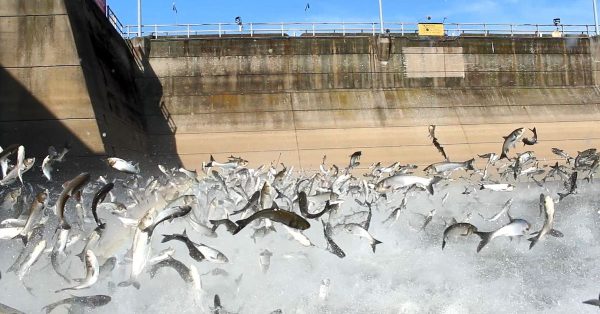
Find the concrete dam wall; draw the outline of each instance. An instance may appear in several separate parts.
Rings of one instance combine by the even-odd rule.
[[[363,166],[378,161],[389,163],[396,161],[423,165],[442,160],[428,138],[427,125],[437,124],[437,136],[452,160],[464,160],[485,152],[501,152],[502,136],[519,127],[537,128],[540,142],[535,148],[542,158],[553,159],[550,147],[561,147],[569,151],[582,150],[600,143],[593,130],[600,126],[599,93],[597,86],[597,45],[594,38],[536,38],[486,37],[440,38],[392,37],[388,38],[367,37],[297,38],[202,38],[188,39],[160,38],[146,40],[149,63],[162,85],[161,95],[144,98],[147,104],[161,103],[176,127],[175,136],[165,135],[151,126],[158,113],[145,109],[150,141],[157,151],[169,141],[174,140],[179,155],[186,165],[196,167],[212,153],[217,159],[234,154],[259,163],[279,160],[306,168],[316,168],[326,154],[329,161],[344,165],[353,151],[363,151]]]
[[[0,4],[0,146],[21,143],[31,148],[31,153],[43,159],[47,145],[59,146],[67,140],[74,144],[73,157],[97,161],[108,155],[196,168],[212,154],[219,160],[231,155],[241,155],[254,165],[276,161],[308,169],[316,168],[325,154],[329,163],[345,164],[353,151],[362,150],[362,166],[378,161],[426,164],[442,160],[428,138],[427,125],[437,124],[437,136],[452,160],[461,161],[486,152],[500,152],[502,137],[517,127],[538,128],[539,143],[534,149],[541,158],[554,159],[550,147],[560,147],[570,152],[599,146],[600,140],[594,131],[600,124],[600,93],[598,89],[600,49],[596,38],[488,37],[484,36],[432,38],[409,36],[283,37],[279,35],[256,37],[137,38],[124,41],[91,0],[41,0],[29,1],[7,0]],[[532,148],[518,146],[516,152]]]

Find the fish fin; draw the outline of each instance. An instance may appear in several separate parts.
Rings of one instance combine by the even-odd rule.
[[[427,189],[430,194],[430,195],[434,195],[433,185],[436,184],[443,179],[443,178],[439,176],[435,176],[431,181],[427,187]]]
[[[555,229],[551,229],[549,232],[549,236],[550,234],[551,236],[560,238],[564,237],[564,234],[561,232]]]
[[[376,245],[381,244],[382,242],[376,239],[372,239],[374,240],[371,244],[371,245],[373,252],[374,254],[376,250]]]
[[[565,198],[565,197],[569,195],[569,193],[557,193],[559,196],[559,201],[560,201]]]
[[[587,304],[595,306],[600,306],[600,300],[596,299],[590,299],[592,300],[583,301],[584,304]]]
[[[244,228],[250,222],[247,217],[246,219],[237,220],[235,223],[237,224],[237,227],[232,234],[234,235],[236,234]]]
[[[82,262],[84,261],[86,250],[82,250],[82,252],[76,255]]]
[[[477,253],[479,253],[483,247],[487,245],[491,240],[491,235],[492,237],[493,232],[475,232],[475,234],[479,236],[481,239],[480,243],[478,245],[477,249]]]
[[[464,167],[468,170],[475,170],[474,166],[473,165],[473,164],[475,160],[473,157],[472,159],[471,159],[466,162],[466,167]]]
[[[539,234],[538,232],[538,236],[533,237],[528,239],[528,241],[532,242],[530,244],[529,249],[532,249],[539,240]]]

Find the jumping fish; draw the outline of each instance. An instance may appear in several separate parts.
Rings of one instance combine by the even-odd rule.
[[[504,142],[502,148],[502,152],[500,156],[500,159],[507,158],[508,160],[508,155],[507,155],[510,149],[515,147],[516,144],[522,136],[523,134],[523,128],[518,128],[511,132],[508,136],[504,136]]]

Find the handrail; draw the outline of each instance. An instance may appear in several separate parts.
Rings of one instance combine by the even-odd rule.
[[[277,23],[271,22],[253,22],[244,24],[228,23],[201,23],[179,24],[160,24],[142,25],[142,34],[146,36],[150,35],[155,38],[166,36],[182,36],[188,38],[192,36],[257,36],[286,36],[290,37],[309,36],[313,37],[326,36],[362,36],[369,35],[374,36],[378,34],[379,22],[281,22]],[[444,23],[445,36],[466,36],[471,35],[484,36],[495,35],[548,37],[553,36],[588,37],[593,35],[593,26],[586,24],[538,24],[526,23],[522,24],[508,23]],[[386,32],[404,35],[418,33],[418,23],[396,22],[385,22]],[[124,37],[135,37],[138,33],[138,25],[120,25]]]
[[[107,5],[106,10],[106,16],[115,29],[123,36],[127,37],[131,36],[125,30],[125,25],[121,23],[114,11],[111,9],[109,5]]]

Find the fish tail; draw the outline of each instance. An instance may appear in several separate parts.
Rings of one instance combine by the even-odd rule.
[[[237,224],[237,227],[232,234],[234,235],[236,234],[243,229],[246,225],[250,223],[250,219],[249,221],[247,217],[246,219],[237,220],[235,223]]]
[[[207,163],[206,163],[205,167],[210,168],[208,167],[213,167],[213,163],[215,160],[213,156],[212,155],[211,153],[210,157],[210,161]]]
[[[445,237],[442,242],[442,249],[443,251],[445,247],[447,242],[446,241]]]
[[[26,235],[20,234],[16,236],[12,239],[21,239],[22,241],[24,246],[26,246],[27,245],[28,239]]]
[[[493,232],[475,232],[475,234],[481,237],[481,240],[477,248],[477,252],[479,253],[484,246],[485,246],[491,241]]]
[[[535,245],[539,240],[539,233],[538,236],[532,237],[527,240],[531,242],[529,246],[529,249],[532,249],[533,245],[534,247]]]
[[[508,157],[505,152],[502,152],[500,156],[500,159],[504,159],[504,158],[508,159]]]
[[[473,164],[475,160],[473,157],[472,159],[471,159],[466,162],[466,167],[464,167],[468,170],[475,170],[474,166],[473,165]]]
[[[376,245],[381,244],[382,242],[376,239],[373,239],[373,243],[372,241],[371,245],[373,252],[374,254],[376,250]]]
[[[436,176],[435,177],[431,179],[430,183],[427,185],[427,189],[431,196],[432,195],[434,194],[433,185],[438,183],[438,182],[442,180],[442,177]]]
[[[559,196],[559,201],[560,201],[570,194],[571,193],[557,193]]]
[[[86,250],[84,250],[86,249],[82,250],[82,252],[76,255],[82,262],[84,261]]]

